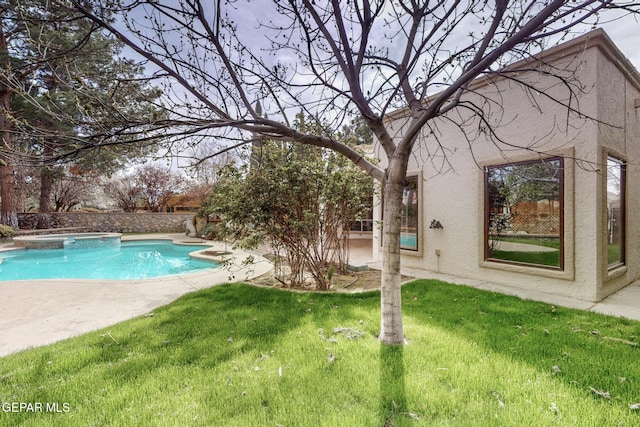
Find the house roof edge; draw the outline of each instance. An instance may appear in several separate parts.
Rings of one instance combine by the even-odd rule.
[[[516,69],[533,61],[542,60],[548,61],[560,59],[594,47],[599,49],[603,54],[621,70],[629,82],[640,92],[640,74],[631,62],[620,50],[608,35],[602,28],[598,28],[563,43],[553,46],[527,58],[518,61],[506,67],[508,69]],[[483,76],[476,79],[469,84],[469,87],[475,89],[491,84],[496,80],[496,76]],[[385,116],[385,120],[393,120],[409,115],[409,108],[402,108],[391,112]],[[428,97],[425,101],[432,99],[437,96],[439,92]]]

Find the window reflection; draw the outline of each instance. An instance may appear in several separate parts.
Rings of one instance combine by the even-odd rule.
[[[402,220],[401,243],[401,249],[418,250],[418,184],[417,177],[413,177],[409,177],[405,180],[405,184],[403,189],[402,208]]]
[[[621,161],[615,158],[609,156],[607,159],[607,167],[606,171],[607,183],[606,203],[607,205],[607,260],[609,268],[624,264],[625,220],[624,209],[625,211],[625,199],[624,195],[625,181],[625,164]]]
[[[553,268],[563,268],[562,243],[562,227],[563,205],[562,199],[563,161],[560,157],[538,161],[525,162],[486,168],[486,238],[485,255],[486,259],[505,262],[538,265]]]

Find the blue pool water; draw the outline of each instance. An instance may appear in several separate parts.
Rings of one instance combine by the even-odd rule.
[[[145,241],[123,242],[118,246],[78,249],[33,249],[4,252],[0,253],[0,281],[63,278],[126,280],[149,278],[187,273],[209,268],[216,268],[217,264],[207,261],[190,258],[188,253],[209,247],[204,245],[174,245],[169,241]]]

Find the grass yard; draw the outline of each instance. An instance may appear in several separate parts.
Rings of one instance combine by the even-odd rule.
[[[0,425],[51,426],[354,426],[448,425],[465,426],[640,426],[640,356],[640,323],[543,304],[436,281],[420,280],[403,287],[404,320],[409,344],[401,347],[384,347],[375,339],[379,326],[379,294],[302,294],[237,284],[225,285],[191,294],[144,317],[43,348],[33,349],[0,359],[0,399],[4,409],[12,402],[58,403],[61,413],[0,411]]]

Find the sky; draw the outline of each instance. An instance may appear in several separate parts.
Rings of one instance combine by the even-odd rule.
[[[600,26],[605,30],[624,55],[627,57],[637,70],[640,70],[640,24],[637,18],[628,16],[611,22],[601,22]],[[235,16],[241,37],[245,41],[247,46],[251,46],[257,52],[263,47],[267,45],[265,38],[258,29],[258,21],[264,22],[278,22],[277,15],[270,17],[265,8],[255,7],[256,8],[238,10]],[[278,51],[277,56],[281,59],[286,56],[293,61],[290,51]],[[170,86],[172,92],[180,97],[180,90],[175,84]],[[582,32],[590,30],[586,25],[577,29],[576,37]],[[256,2],[252,3],[257,5],[261,2]],[[460,34],[463,39],[465,34]],[[461,43],[466,44],[464,40]]]
[[[260,1],[244,3],[235,3],[235,7],[228,6],[230,15],[238,29],[239,37],[252,52],[261,58],[271,61],[268,57],[290,63],[297,62],[291,50],[281,49],[271,57],[267,52],[269,43],[263,31],[259,28],[260,24],[285,25],[271,6],[267,7],[246,7],[263,3]],[[608,34],[622,52],[639,71],[640,69],[640,24],[637,17],[627,16],[613,21],[605,22],[603,17],[600,25]],[[469,42],[464,32],[473,30],[473,17],[461,31],[456,31],[452,41],[456,44],[465,45]],[[149,8],[143,7],[136,10],[131,16],[143,27],[148,25]],[[179,49],[183,46],[182,41],[178,41],[179,34],[167,35],[167,41]],[[382,39],[378,41],[380,27],[370,35],[373,44],[387,44],[388,40]],[[203,50],[199,49],[192,57],[200,57],[198,61],[202,67],[207,67],[210,63],[203,62]],[[574,33],[576,37],[581,33],[589,31],[590,27],[585,25],[575,28]],[[170,28],[173,24],[170,19],[165,17],[162,24]],[[299,74],[295,77],[301,80],[297,83],[305,83],[304,77]],[[170,93],[176,90],[176,86],[172,85],[167,88]],[[604,15],[608,20],[613,14],[609,11]],[[392,48],[389,53],[392,58],[395,52]],[[205,1],[204,4],[210,6],[214,4]],[[459,47],[451,44],[450,48],[455,49]],[[123,30],[123,26],[115,25]],[[170,0],[165,4],[171,4]]]
[[[617,46],[622,52],[631,62],[635,66],[636,70],[640,70],[640,25],[639,18],[628,16],[623,19],[602,25],[602,27]]]
[[[614,19],[611,17],[616,16],[614,12],[607,11],[601,19],[599,27],[603,28],[621,51],[632,63],[636,69],[640,71],[640,16],[631,16],[626,12],[622,18]],[[255,10],[247,11],[243,10],[242,14],[248,22],[249,34],[251,28],[256,26],[253,22],[261,21],[264,22],[269,19],[264,9],[256,8]],[[592,29],[590,26],[584,26],[576,28],[577,32],[586,32]],[[576,33],[576,38],[580,35]]]

